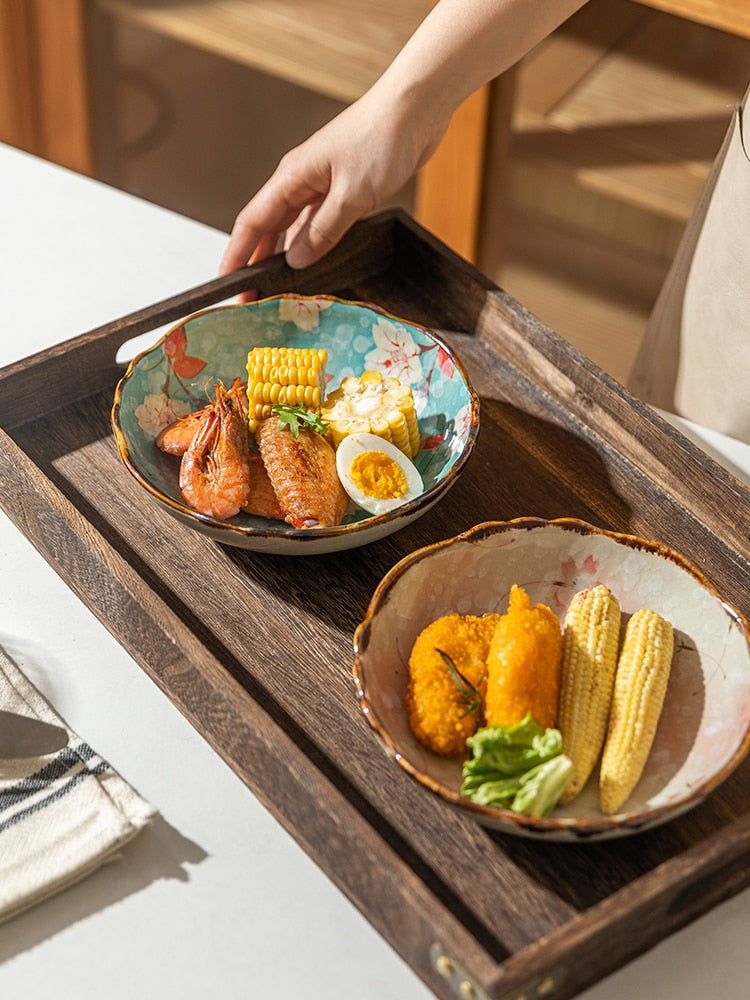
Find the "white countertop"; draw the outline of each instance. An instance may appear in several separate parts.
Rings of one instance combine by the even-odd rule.
[[[425,1000],[433,995],[240,782],[12,524],[0,512],[0,640],[69,724],[159,809],[160,817],[123,850],[121,856],[77,885],[0,926],[0,997],[146,1000],[257,997],[341,1000]],[[226,235],[0,145],[0,367],[214,277]],[[744,892],[581,995],[581,1000],[634,1000],[646,995],[664,1000],[704,1000],[709,997],[745,995],[750,979],[750,891]],[[750,475],[750,449],[691,428],[695,435]]]

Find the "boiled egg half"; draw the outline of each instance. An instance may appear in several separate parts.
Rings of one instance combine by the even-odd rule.
[[[424,489],[421,477],[413,463],[402,451],[389,441],[370,433],[356,432],[343,437],[336,451],[337,472],[344,488],[352,501],[358,506],[375,515],[385,513],[418,497]]]

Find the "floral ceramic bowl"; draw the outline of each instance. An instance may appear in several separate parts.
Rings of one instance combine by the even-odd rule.
[[[222,306],[195,314],[171,329],[156,345],[133,359],[116,390],[111,418],[121,459],[130,473],[167,511],[184,523],[222,543],[262,551],[286,554],[312,554],[356,547],[385,536],[409,524],[433,506],[453,484],[469,459],[478,434],[479,402],[461,366],[449,348],[427,329],[395,318],[376,307],[326,296],[308,297],[285,295],[243,305]],[[327,349],[327,392],[335,389],[343,377],[369,369],[382,371],[412,386],[422,446],[414,461],[424,483],[424,493],[389,513],[372,516],[351,506],[342,524],[334,528],[293,529],[283,522],[242,514],[223,521],[197,513],[182,499],[178,484],[178,459],[160,452],[154,441],[163,427],[205,403],[207,390],[217,379],[229,386],[236,377],[245,379],[248,350],[265,345],[312,346]]]
[[[414,552],[397,564],[379,584],[354,640],[354,678],[361,709],[393,760],[426,789],[484,824],[512,834],[554,840],[587,841],[631,834],[669,820],[697,805],[731,773],[750,749],[750,652],[746,622],[683,557],[657,543],[601,530],[571,518],[548,521],[525,517],[516,521],[484,523],[461,535]],[[423,748],[412,735],[405,706],[410,649],[419,632],[430,622],[447,613],[476,614],[506,610],[510,588],[513,583],[525,587],[532,601],[548,604],[561,620],[574,592],[604,582],[620,602],[624,619],[642,606],[651,608],[670,620],[675,628],[675,652],[666,699],[652,749],[641,779],[620,815],[606,816],[599,811],[596,771],[578,797],[543,819],[531,819],[506,810],[478,805],[460,795],[461,759],[440,757]]]

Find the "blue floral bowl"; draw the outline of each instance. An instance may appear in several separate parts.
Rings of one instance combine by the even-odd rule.
[[[391,316],[376,306],[346,301],[328,296],[306,297],[288,294],[243,305],[223,306],[196,313],[172,328],[153,347],[134,358],[116,389],[111,420],[119,452],[125,467],[154,499],[178,520],[222,543],[276,554],[316,554],[361,546],[399,530],[426,512],[447,492],[465,466],[475,445],[479,424],[479,401],[457,358],[443,342],[427,329]],[[426,488],[420,496],[388,513],[373,516],[351,506],[341,525],[333,528],[294,529],[282,522],[244,514],[223,521],[200,514],[186,504],[179,491],[177,459],[158,450],[154,440],[163,427],[205,403],[208,389],[218,379],[229,385],[237,377],[244,379],[248,351],[255,346],[313,346],[327,349],[327,391],[333,391],[344,377],[375,369],[412,386],[422,445],[414,461]]]

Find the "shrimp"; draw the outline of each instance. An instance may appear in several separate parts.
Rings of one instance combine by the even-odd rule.
[[[187,450],[208,414],[212,404],[208,404],[200,409],[192,412],[163,428],[156,438],[156,445],[161,451],[181,457]]]
[[[213,404],[209,402],[204,406],[191,412],[162,429],[156,438],[155,443],[160,450],[166,453],[181,456],[185,453],[200,428],[203,421],[207,416]],[[241,391],[247,384],[242,382],[236,377],[229,391],[234,397],[246,419],[247,413],[247,400],[245,394]]]
[[[180,489],[186,502],[201,513],[224,520],[236,515],[250,500],[250,469],[248,431],[241,391],[236,383],[228,392],[220,382],[216,387],[215,400],[209,404],[207,413],[192,441],[182,457],[180,469]]]

